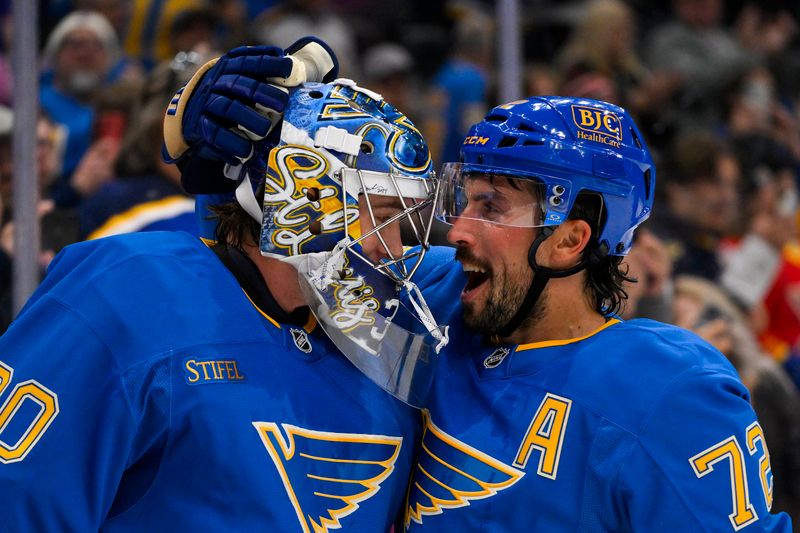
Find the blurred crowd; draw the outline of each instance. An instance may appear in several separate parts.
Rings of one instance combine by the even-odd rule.
[[[657,204],[626,262],[639,283],[630,286],[625,318],[644,317],[680,324],[708,340],[729,357],[750,389],[770,446],[775,485],[775,509],[786,510],[800,523],[800,253],[798,187],[800,173],[800,5],[793,2],[737,0],[591,0],[575,1],[519,0],[525,65],[522,95],[553,94],[600,99],[623,106],[633,113],[657,159]],[[208,59],[242,43],[287,46],[302,35],[318,35],[333,47],[341,61],[341,74],[381,94],[412,118],[429,142],[436,162],[455,161],[466,129],[497,102],[497,25],[493,1],[384,0],[378,5],[367,0],[53,0],[40,2],[40,84],[36,158],[43,237],[42,272],[60,248],[72,242],[125,232],[158,229],[197,231],[193,199],[181,192],[177,169],[161,161],[161,118],[170,97]],[[15,92],[8,51],[13,37],[9,0],[0,1],[0,284],[0,329],[10,322],[10,264],[14,261],[11,138]],[[438,227],[439,245],[446,230]]]

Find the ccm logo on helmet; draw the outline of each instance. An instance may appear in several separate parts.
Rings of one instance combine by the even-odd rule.
[[[488,137],[474,136],[469,136],[465,138],[465,139],[463,144],[468,145],[484,145],[488,142],[489,138]]]
[[[580,129],[591,133],[609,137],[616,141],[621,141],[622,137],[622,132],[619,118],[616,114],[603,110],[584,106],[572,105],[573,120]],[[595,138],[584,137],[579,133],[578,137],[587,140],[596,140],[608,144],[614,144],[614,143]]]

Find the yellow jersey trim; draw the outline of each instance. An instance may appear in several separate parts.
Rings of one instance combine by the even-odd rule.
[[[121,213],[112,216],[98,228],[91,232],[85,240],[91,240],[126,233],[136,232],[146,225],[168,217],[173,217],[192,212],[195,208],[193,199],[178,194],[153,201],[139,204]]]
[[[515,351],[520,352],[518,351],[540,348],[566,345],[584,340],[592,336],[609,327],[621,322],[619,319],[611,319],[595,330],[584,336],[574,338],[548,341],[543,341],[519,345],[517,347]]]
[[[307,333],[311,333],[316,327],[317,325],[317,321],[315,316],[313,313],[309,312],[309,317],[307,322],[303,327],[303,328]]]
[[[259,313],[276,327],[276,328],[281,329],[280,324],[258,307],[243,288],[242,291],[253,306]]]

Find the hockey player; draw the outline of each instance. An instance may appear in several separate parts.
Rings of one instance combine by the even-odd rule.
[[[792,531],[786,514],[770,515],[773,483],[766,441],[749,401],[749,393],[728,361],[706,342],[685,330],[648,320],[621,321],[616,315],[624,301],[625,268],[622,262],[631,245],[635,229],[651,214],[656,170],[643,137],[625,109],[595,100],[540,96],[499,106],[471,129],[462,146],[460,163],[444,164],[436,213],[452,226],[448,236],[455,248],[431,250],[415,278],[439,320],[451,323],[451,342],[442,354],[427,407],[420,454],[406,504],[406,525],[410,531],[781,531]],[[214,146],[202,139],[197,146]]]
[[[423,238],[428,229],[417,213],[431,201],[430,158],[426,145],[406,117],[372,93],[349,83],[305,84],[288,92],[251,75],[254,62],[277,83],[295,86],[309,76],[331,79],[336,65],[322,45],[307,39],[294,47],[290,56],[274,48],[236,49],[208,66],[174,99],[167,116],[175,119],[171,148],[187,149],[185,129],[218,139],[226,149],[235,150],[218,128],[223,115],[245,122],[242,101],[259,110],[247,132],[253,139],[267,135],[276,112],[286,112],[279,147],[237,169],[237,202],[218,208],[217,241],[204,242],[185,233],[152,232],[114,237],[69,246],[56,258],[47,277],[0,342],[0,531],[173,531],[388,531],[401,513],[419,430],[419,412],[375,385],[381,371],[370,367],[372,381],[348,361],[332,341],[372,360],[385,361],[375,342],[392,340],[403,363],[419,361],[410,375],[386,373],[385,388],[407,402],[415,402],[416,381],[442,338],[429,321],[417,332],[396,327],[397,288],[413,289],[408,280],[420,256],[402,255],[397,222],[407,217]],[[228,105],[228,114],[211,116],[207,106]],[[301,59],[306,55],[322,66],[317,75]],[[424,303],[414,300],[424,319]]]
[[[771,515],[772,481],[767,443],[749,401],[749,394],[729,362],[711,346],[686,330],[648,320],[622,321],[615,317],[624,299],[625,268],[620,264],[630,247],[636,227],[649,216],[653,203],[656,170],[643,138],[625,109],[589,99],[536,97],[495,107],[468,134],[461,149],[461,162],[444,164],[437,215],[452,225],[448,236],[461,267],[453,266],[445,253],[419,282],[437,318],[452,316],[451,344],[442,357],[428,408],[420,455],[408,500],[406,525],[410,531],[781,531],[792,531],[787,514]],[[451,304],[460,293],[460,306]]]

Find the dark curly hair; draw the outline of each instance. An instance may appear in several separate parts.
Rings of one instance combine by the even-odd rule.
[[[217,224],[215,230],[215,241],[225,243],[236,248],[240,248],[245,244],[253,244],[258,245],[260,238],[260,224],[247,213],[236,201],[208,207],[213,214],[212,217],[217,219]]]
[[[591,226],[592,235],[589,243],[584,250],[584,258],[587,262],[585,287],[590,292],[594,309],[606,316],[619,314],[623,309],[628,296],[623,284],[627,282],[636,282],[635,278],[629,277],[627,266],[622,268],[623,256],[615,256],[609,255],[602,250],[598,241],[598,235],[606,220],[606,211],[603,206],[602,196],[594,192],[582,191],[578,196],[568,218],[574,220],[584,220]]]

